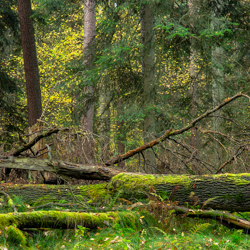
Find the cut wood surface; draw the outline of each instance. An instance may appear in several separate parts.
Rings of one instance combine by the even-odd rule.
[[[88,202],[96,202],[102,204],[106,204],[114,199],[123,198],[130,200],[146,199],[152,195],[157,195],[162,199],[171,201],[181,206],[187,206],[198,207],[204,209],[212,208],[217,210],[238,211],[250,211],[250,174],[227,174],[199,176],[177,175],[142,175],[136,174],[120,173],[112,178],[109,183],[81,186],[72,186],[72,190],[66,185],[57,186],[49,185],[14,185],[2,184],[0,188],[11,196],[16,195],[20,197],[26,202],[30,204],[42,204],[48,202],[57,202],[60,200],[75,202],[74,195],[79,200],[88,204]]]

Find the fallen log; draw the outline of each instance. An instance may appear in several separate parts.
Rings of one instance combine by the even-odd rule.
[[[174,202],[181,206],[191,206],[195,208],[207,209],[211,208],[215,210],[240,211],[250,211],[250,174],[231,174],[209,175],[200,176],[178,175],[144,175],[124,173],[120,173],[112,178],[110,182],[101,184],[82,186],[72,186],[72,193],[68,186],[64,185],[59,186],[45,185],[10,185],[2,184],[0,188],[11,196],[15,195],[23,197],[24,202],[31,204],[40,204],[50,202],[57,202],[60,200],[75,202],[74,196],[83,202],[96,202],[104,205],[114,201],[118,198],[123,198],[130,200],[146,199],[153,195],[159,196],[163,200]]]
[[[151,217],[149,213],[145,213],[142,209],[141,212],[130,211],[128,212],[120,212],[90,213],[69,212],[59,211],[38,211],[32,212],[0,214],[0,228],[2,229],[14,225],[19,229],[36,228],[67,229],[75,229],[79,226],[85,227],[89,229],[95,229],[98,227],[112,226],[116,224],[120,224],[124,227],[140,228],[144,220],[148,225],[148,221],[147,217]],[[230,228],[243,229],[248,233],[250,229],[250,221],[241,218],[232,214],[220,211],[212,210],[204,210],[190,209],[178,206],[166,206],[167,211],[174,211],[178,215],[183,215],[186,217],[191,217],[215,219],[224,225]],[[141,218],[140,214],[143,214],[143,220]]]
[[[245,233],[250,233],[250,221],[234,215],[226,212],[224,211],[210,210],[190,209],[183,207],[178,206],[174,206],[169,209],[173,209],[177,215],[184,215],[185,217],[200,218],[205,218],[214,219],[216,220],[225,226],[231,229],[243,229]]]
[[[91,229],[95,229],[98,227],[102,227],[111,226],[115,224],[125,223],[123,222],[129,223],[129,226],[134,225],[140,225],[139,218],[139,213],[133,212],[118,212],[96,213],[84,213],[74,212],[52,211],[37,211],[33,212],[15,213],[4,214],[0,214],[0,227],[4,228],[9,226],[15,224],[17,228],[21,229],[28,228],[42,228],[65,229],[77,229],[77,226],[82,226]]]
[[[10,156],[6,159],[0,159],[0,168],[24,169],[35,171],[44,171],[52,173],[59,175],[63,177],[70,177],[79,179],[94,180],[110,180],[114,176],[122,171],[117,170],[114,168],[110,168],[99,165],[86,165],[70,163],[64,161],[44,159],[32,158],[28,158],[22,157],[22,158]]]

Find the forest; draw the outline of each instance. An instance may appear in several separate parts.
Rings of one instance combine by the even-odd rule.
[[[250,1],[246,0],[15,0],[0,0],[0,235],[0,249],[175,249],[249,249],[250,241],[250,64]]]

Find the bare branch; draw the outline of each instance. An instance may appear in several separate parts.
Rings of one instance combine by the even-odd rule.
[[[221,104],[210,110],[208,110],[203,114],[195,119],[188,125],[178,130],[174,130],[170,129],[165,132],[162,136],[157,139],[152,141],[126,153],[118,156],[104,163],[107,166],[114,165],[112,164],[117,164],[119,161],[127,159],[149,148],[151,148],[155,146],[169,138],[173,136],[181,134],[189,130],[193,127],[199,122],[210,115],[211,114],[217,111],[226,105],[239,98],[240,97],[245,97],[249,99],[250,101],[250,96],[249,98],[246,94],[239,93],[234,96],[223,101]]]

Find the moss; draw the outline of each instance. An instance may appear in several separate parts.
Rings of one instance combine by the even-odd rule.
[[[112,178],[112,179],[108,187],[111,190],[115,191],[124,190],[129,191],[133,190],[133,192],[140,193],[148,193],[152,186],[153,187],[159,184],[162,184],[167,183],[173,185],[181,185],[187,188],[189,188],[192,182],[192,179],[187,175],[141,175],[129,174],[121,173]]]
[[[234,174],[227,173],[223,174],[215,175],[210,175],[208,176],[218,180],[223,180],[223,181],[227,180],[227,181],[232,183],[236,185],[249,185],[250,183],[250,174],[246,173],[238,174]]]
[[[102,199],[104,199],[107,195],[108,193],[106,187],[107,184],[105,183],[100,183],[102,184],[89,185],[76,187],[80,190],[81,190],[81,194],[83,197],[87,197],[92,200],[95,201]]]
[[[56,228],[77,228],[77,224],[88,228],[94,228],[107,226],[111,226],[115,224],[121,224],[125,225],[129,227],[138,227],[139,223],[139,214],[135,212],[118,212],[96,213],[80,213],[72,212],[50,211],[36,211],[34,212],[29,212],[14,214],[0,214],[0,224],[2,228],[8,227],[11,225],[15,224],[17,228],[30,228],[28,227],[37,228],[43,227]]]
[[[26,238],[22,232],[22,231],[17,228],[16,227],[11,225],[5,229],[5,235],[8,243],[9,243],[13,244],[17,246],[18,245],[25,246],[27,242]]]

